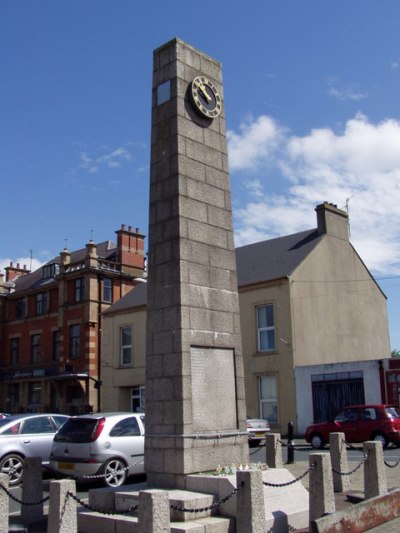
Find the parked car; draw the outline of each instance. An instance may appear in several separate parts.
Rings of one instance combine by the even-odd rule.
[[[248,417],[246,423],[247,430],[248,434],[249,446],[255,446],[260,445],[261,441],[265,439],[265,435],[270,432],[270,427],[268,421],[264,419],[259,419]]]
[[[8,413],[0,413],[0,420],[10,416],[12,415]]]
[[[344,432],[346,442],[358,443],[370,440],[377,440],[381,441],[384,448],[391,442],[398,446],[400,445],[400,415],[394,406],[383,404],[373,404],[371,405],[360,405],[348,406],[344,408],[331,420],[325,422],[313,424],[307,427],[304,439],[316,449],[322,449],[329,440],[329,434],[332,432]]]
[[[21,482],[23,476],[24,460],[27,457],[41,457],[44,465],[48,465],[54,435],[61,426],[68,420],[68,416],[59,414],[34,414],[25,414],[8,416],[0,420],[0,472],[8,474],[9,478],[9,485],[16,485]]]
[[[102,475],[105,485],[112,487],[117,487],[124,484],[129,475],[144,473],[144,414],[136,413],[98,413],[90,415],[83,415],[71,417],[63,427],[55,434],[50,460],[50,466],[58,472],[76,477],[81,476]]]

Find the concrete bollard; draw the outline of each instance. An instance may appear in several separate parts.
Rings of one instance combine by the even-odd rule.
[[[76,485],[74,480],[63,479],[63,480],[50,481],[50,494],[47,533],[77,533],[77,508],[76,501],[70,496],[68,496],[68,491],[76,495]]]
[[[139,491],[139,506],[138,513],[139,533],[170,533],[170,519],[169,496],[167,491],[154,489],[153,490]]]
[[[340,432],[330,433],[330,450],[333,473],[333,482],[334,492],[340,493],[348,491],[350,488],[350,482],[349,475],[341,475],[336,472],[349,472],[347,451],[345,443],[344,433]]]
[[[30,503],[37,502],[42,502],[35,505],[21,505],[21,521],[26,525],[39,521],[43,519],[43,491],[43,482],[42,459],[39,457],[31,457],[25,459],[23,475],[22,494],[22,501]]]
[[[266,434],[266,463],[269,468],[282,468],[282,452],[280,438],[280,434]]]
[[[264,497],[264,490],[262,474],[261,470],[248,470],[246,471],[237,471],[236,477],[238,490],[237,494],[236,529],[238,533],[265,533],[266,515]]]
[[[385,494],[387,491],[387,485],[382,443],[379,441],[368,441],[363,443],[364,453],[368,454],[367,458],[364,464],[364,491],[365,499],[368,499]]]
[[[7,493],[0,487],[0,533],[9,533],[9,497]],[[5,489],[9,490],[9,479],[7,474],[0,474],[0,482]]]
[[[335,503],[333,486],[331,460],[329,453],[313,453],[309,455],[309,462],[310,468],[315,462],[315,466],[310,470],[309,487],[309,519],[310,523],[315,520],[327,514],[335,513]]]

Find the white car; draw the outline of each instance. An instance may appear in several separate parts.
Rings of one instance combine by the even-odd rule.
[[[268,421],[264,419],[259,419],[248,417],[246,424],[248,435],[249,445],[252,446],[260,445],[261,441],[265,439],[266,434],[270,432],[270,427]]]
[[[25,457],[41,457],[43,465],[48,465],[54,436],[57,430],[68,420],[68,416],[60,414],[45,414],[47,413],[34,414],[33,413],[9,416],[0,419],[0,472],[8,474],[9,478],[9,485],[13,486],[21,482],[23,477],[24,461]]]
[[[134,413],[98,413],[89,415],[83,415],[71,417],[55,436],[50,459],[50,467],[60,473],[69,475],[78,479],[82,476],[101,476],[106,486],[117,487],[123,484],[128,476],[134,474],[140,474],[144,472],[144,414]]]

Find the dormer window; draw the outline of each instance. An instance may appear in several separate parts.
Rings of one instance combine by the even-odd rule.
[[[53,277],[54,277],[59,274],[59,264],[57,263],[53,263],[43,266],[42,271],[42,279],[47,279]]]

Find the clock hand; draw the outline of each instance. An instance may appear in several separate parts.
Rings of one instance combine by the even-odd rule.
[[[199,82],[198,86],[206,100],[209,102],[211,101],[211,97],[210,96],[206,90],[202,82]]]

